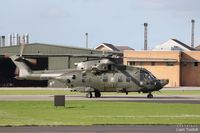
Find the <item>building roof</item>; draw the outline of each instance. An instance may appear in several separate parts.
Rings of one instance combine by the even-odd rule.
[[[134,49],[128,46],[115,46],[119,51],[128,50],[134,50]]]
[[[108,49],[112,51],[117,51],[130,50],[134,50],[134,49],[128,46],[118,46],[108,43],[102,43],[95,48],[96,49],[98,49],[102,47],[106,47]]]
[[[128,59],[128,61],[141,62],[177,62],[177,60],[176,59],[164,58],[132,58]]]
[[[171,39],[174,41],[178,43],[184,47],[192,51],[192,50],[196,50],[195,49],[187,45],[180,41],[176,39]]]
[[[113,44],[105,43],[101,43],[104,45],[108,47],[114,51],[119,51],[119,49],[117,49]]]
[[[30,44],[27,44],[25,49],[24,50],[24,55],[28,54],[31,55],[72,55],[77,54],[75,55],[84,54],[92,54],[90,55],[97,54],[102,54],[102,51],[98,50],[82,48],[68,46],[58,45],[47,44],[39,43],[34,43]],[[0,47],[0,55],[4,55],[4,53],[7,53],[11,55],[15,54],[19,54],[20,46],[18,45],[14,45],[16,46],[12,46]],[[116,51],[106,51],[106,53],[111,54],[115,53],[118,54],[122,54],[122,52]]]
[[[195,50],[200,51],[200,45],[199,45],[195,47]]]
[[[161,50],[174,51],[194,51],[195,49],[178,40],[176,39],[169,39],[169,40],[161,44],[156,46],[153,50],[158,50],[161,51],[159,50],[163,51]]]

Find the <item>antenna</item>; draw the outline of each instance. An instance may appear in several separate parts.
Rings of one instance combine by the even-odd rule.
[[[2,37],[0,35],[0,47],[2,47],[2,40],[1,42],[2,38],[1,40]]]
[[[88,33],[85,33],[86,37],[86,48],[88,48]]]
[[[25,34],[26,41],[24,42],[27,44],[29,44],[29,34]]]
[[[16,37],[16,45],[19,45],[19,34],[17,32]]]
[[[147,29],[148,23],[144,23],[144,50],[147,50]]]
[[[191,21],[192,25],[191,34],[191,47],[194,48],[194,34],[195,20],[193,18]]]
[[[10,46],[12,46],[12,36],[11,32],[9,36],[10,42]]]
[[[5,44],[5,36],[2,36],[2,45],[4,48]]]

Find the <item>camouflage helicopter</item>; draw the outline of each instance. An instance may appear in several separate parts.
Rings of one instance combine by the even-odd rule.
[[[144,68],[134,67],[127,66],[122,64],[119,60],[119,58],[115,58],[111,55],[107,56],[102,56],[98,58],[77,63],[75,63],[76,69],[71,69],[55,71],[32,71],[25,62],[30,60],[23,57],[22,54],[24,48],[21,48],[20,55],[15,55],[10,57],[19,70],[18,76],[16,77],[17,79],[38,80],[57,80],[63,83],[67,87],[71,88],[73,92],[74,91],[86,92],[86,97],[90,98],[95,97],[101,97],[101,92],[122,92],[128,94],[128,92],[139,92],[148,93],[147,98],[153,98],[152,91],[158,91],[164,87],[169,81],[166,79],[161,80],[156,78],[153,74]],[[93,95],[94,92],[94,97]]]

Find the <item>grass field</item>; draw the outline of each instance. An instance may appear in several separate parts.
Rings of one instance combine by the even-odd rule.
[[[56,95],[60,94],[69,95],[84,95],[84,93],[74,92],[72,92],[64,90],[0,90],[0,95]],[[153,92],[157,95],[200,95],[200,90],[163,90],[159,92]],[[101,94],[104,95],[126,95],[123,93],[118,93],[114,92],[108,93],[109,92],[105,92]],[[137,95],[139,94],[136,92],[133,92],[129,93],[129,95]],[[147,95],[142,93],[140,94],[139,95]]]
[[[0,101],[0,126],[4,126],[13,125],[17,126],[22,125],[83,125],[106,124],[200,124],[200,105],[196,104],[172,104],[150,103],[124,102],[97,101],[67,101],[66,107],[54,107],[52,101]]]

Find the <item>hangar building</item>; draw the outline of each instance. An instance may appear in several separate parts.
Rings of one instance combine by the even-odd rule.
[[[63,46],[54,45],[37,43],[32,43],[34,44],[27,44],[23,54],[25,57],[32,58],[37,60],[37,64],[34,65],[30,63],[28,63],[31,69],[36,70],[51,70],[64,69],[75,68],[74,63],[79,62],[86,60],[90,57],[75,57],[71,56],[74,54],[81,55],[81,54],[86,55],[91,55],[91,57],[91,59],[93,54],[102,54],[102,51],[91,49],[80,48]],[[7,56],[19,54],[20,48],[19,44],[18,46],[1,47],[0,50],[0,86],[9,87],[19,87],[23,86],[27,87],[31,86],[40,87],[44,87],[48,86],[51,81],[35,81],[21,80],[17,80],[14,78],[16,75],[16,67],[10,58],[6,58]],[[54,82],[53,86],[60,87],[64,87],[63,84],[54,81]],[[105,52],[108,53],[114,53],[122,55],[122,53],[120,52]]]

